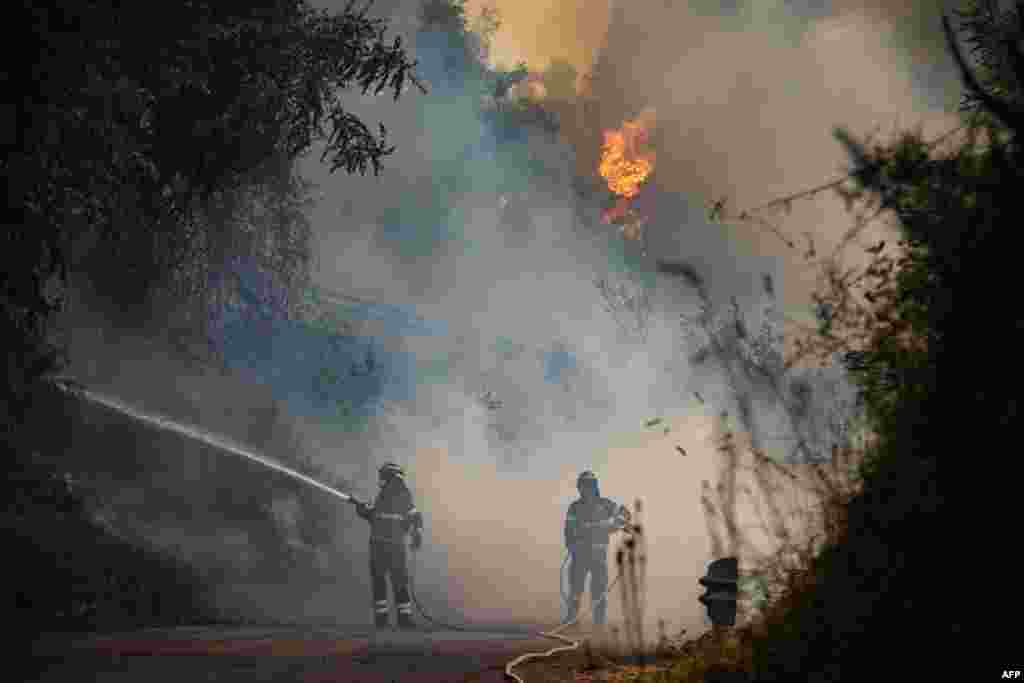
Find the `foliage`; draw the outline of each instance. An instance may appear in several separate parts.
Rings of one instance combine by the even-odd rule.
[[[981,303],[1002,291],[1002,278],[1014,268],[1010,216],[1015,216],[1022,171],[1016,146],[1021,130],[1019,95],[1007,87],[1021,76],[1019,47],[1004,49],[1007,58],[981,69],[984,86],[975,80],[960,57],[969,103],[966,136],[953,150],[940,154],[917,133],[906,133],[890,145],[865,145],[841,130],[836,134],[856,164],[853,188],[842,190],[850,203],[863,209],[858,221],[885,213],[897,217],[900,236],[897,255],[883,253],[884,243],[871,248],[872,262],[862,271],[830,269],[819,301],[819,334],[806,342],[823,356],[839,352],[859,384],[876,438],[862,468],[863,490],[847,502],[840,534],[799,574],[808,580],[788,591],[751,642],[750,670],[759,681],[789,680],[795,670],[806,680],[856,680],[879,671],[862,657],[865,651],[888,661],[889,676],[901,667],[898,657],[914,659],[916,675],[943,667],[933,652],[961,635],[969,596],[949,593],[949,579],[970,571],[971,560],[951,557],[937,512],[952,513],[966,526],[974,492],[947,446],[966,425],[979,434],[976,449],[991,438],[1011,441],[1019,402],[1016,382],[998,373],[978,374],[971,361],[980,357],[1009,358],[1020,341],[1019,315],[991,316]],[[1005,32],[1016,23],[1013,46],[1020,42],[1020,19],[996,21],[979,10],[993,4],[977,2],[963,31],[978,44],[1006,48]],[[955,38],[946,22],[950,49],[958,56]],[[954,387],[969,387],[967,406]],[[997,634],[989,644],[994,649],[1003,643]],[[968,306],[953,307],[953,295]]]
[[[183,351],[204,362],[214,358],[224,362],[221,345],[216,341],[218,312],[231,303],[256,296],[258,305],[286,315],[301,308],[301,294],[308,289],[312,228],[305,210],[310,203],[311,185],[300,177],[285,159],[277,157],[244,185],[211,200],[202,214],[195,215],[186,228],[190,238],[180,261],[168,274],[166,285],[154,293],[150,307],[169,331],[168,336]],[[272,285],[249,292],[243,282],[250,273],[258,273]],[[102,273],[102,269],[90,268],[90,273]],[[100,259],[110,258],[100,253],[95,255]]]
[[[710,669],[744,672],[751,681],[831,681],[894,678],[897,671],[919,676],[946,670],[950,662],[944,652],[959,652],[975,593],[948,589],[976,569],[978,554],[957,550],[949,533],[956,527],[969,535],[972,525],[1013,518],[1013,509],[997,501],[986,506],[984,520],[970,514],[979,490],[998,497],[989,480],[979,489],[956,447],[966,429],[972,434],[972,452],[995,452],[1013,442],[1019,402],[1016,372],[981,372],[981,359],[1010,360],[1022,341],[1020,315],[984,303],[1004,295],[1016,258],[1014,222],[1022,178],[1018,139],[1022,129],[1020,86],[1024,73],[1020,44],[1024,6],[999,15],[995,2],[969,1],[961,31],[981,63],[973,75],[958,50],[950,23],[945,21],[949,46],[958,60],[966,87],[964,135],[949,152],[937,149],[960,129],[929,143],[917,132],[907,132],[887,146],[856,141],[845,130],[835,133],[856,166],[850,176],[739,215],[753,220],[752,212],[832,189],[842,196],[857,220],[842,243],[848,246],[870,220],[885,215],[898,219],[898,239],[869,248],[870,262],[864,269],[842,269],[835,258],[826,262],[823,291],[815,299],[819,327],[807,333],[786,366],[811,358],[827,363],[839,357],[857,382],[873,438],[852,488],[836,489],[827,498],[825,545],[796,549],[797,563],[779,565],[771,598],[758,618],[728,634],[709,633],[678,648],[672,665],[638,680],[702,681]],[[985,655],[1004,656],[1014,648],[1012,631],[988,629]],[[731,326],[712,326],[706,311],[694,321],[712,340]],[[691,267],[670,268],[700,292],[702,279]],[[728,429],[721,429],[720,442],[727,456],[737,449]],[[704,358],[722,355],[710,341]],[[727,336],[745,337],[738,327]],[[722,546],[718,554],[736,551]]]
[[[485,56],[486,50],[484,42],[489,36],[483,38],[470,30],[470,21],[466,15],[465,0],[424,0],[420,6],[417,42],[427,49],[420,53],[433,60],[440,59],[441,63],[437,66],[428,61],[424,65],[423,71],[431,76],[430,82],[437,87],[447,86],[453,88],[457,92],[471,92],[478,89],[486,71]],[[499,19],[494,8],[485,8],[486,12],[478,18],[487,30]]]
[[[788,444],[784,460],[791,463],[826,462],[834,448],[851,448],[855,430],[853,424],[859,417],[858,406],[841,397],[842,381],[826,372],[797,367],[784,357],[783,317],[777,309],[773,280],[766,274],[762,277],[764,298],[760,313],[760,324],[756,327],[741,313],[738,301],[734,297],[726,307],[713,304],[706,279],[689,264],[662,261],[657,264],[659,272],[675,277],[697,292],[698,311],[679,316],[683,334],[688,344],[689,361],[696,369],[712,364],[722,372],[729,392],[722,410],[736,415],[741,430],[755,452],[778,452],[779,443]],[[789,426],[784,435],[771,435],[760,425],[756,407],[766,401],[781,412]]]
[[[10,182],[5,224],[21,228],[5,231],[3,249],[4,326],[24,348],[8,350],[8,365],[33,379],[53,367],[55,350],[47,347],[46,325],[61,302],[62,287],[83,270],[119,305],[144,307],[153,291],[189,265],[196,242],[224,240],[231,233],[197,213],[273,176],[288,181],[291,161],[320,141],[330,168],[364,173],[390,152],[382,132],[377,136],[341,106],[340,92],[353,86],[371,94],[390,89],[397,97],[415,76],[400,43],[386,44],[383,22],[351,7],[336,15],[310,8],[301,0],[169,3],[125,7],[105,1],[19,3],[11,22],[30,27],[39,60],[19,62],[11,70],[9,87],[22,88],[26,96],[15,106],[13,123],[21,135],[2,166]],[[89,260],[98,252],[118,261],[117,277],[109,277],[109,259]],[[14,381],[8,392],[16,401],[19,391]]]
[[[85,0],[66,2],[22,0],[9,9],[8,25],[22,27],[31,59],[10,60],[4,73],[7,90],[18,93],[4,123],[15,133],[2,163],[9,187],[0,246],[0,288],[6,374],[0,393],[3,453],[17,493],[3,520],[28,590],[20,619],[27,629],[62,627],[58,612],[95,626],[88,604],[102,605],[110,618],[136,613],[141,620],[200,619],[197,579],[172,560],[116,540],[82,516],[80,493],[61,488],[30,456],[36,447],[24,426],[46,408],[38,399],[37,381],[61,369],[63,352],[51,326],[70,289],[92,290],[96,301],[107,301],[115,322],[202,331],[210,299],[238,292],[216,279],[240,259],[276,276],[283,290],[300,289],[308,273],[309,227],[301,213],[310,189],[294,173],[296,159],[319,144],[331,171],[376,172],[391,150],[382,127],[377,134],[347,110],[341,97],[349,90],[375,95],[388,91],[397,99],[410,83],[421,87],[400,41],[386,42],[384,22],[351,5],[337,14],[311,8],[304,0],[195,0],[154,4]],[[141,604],[164,595],[159,610]],[[47,416],[59,422],[60,409]]]
[[[963,9],[953,12],[960,20],[960,29],[964,41],[969,47],[968,54],[975,59],[975,67],[969,67],[962,52],[957,45],[954,31],[948,19],[942,20],[946,36],[966,87],[960,110],[974,115],[996,135],[1002,134],[1002,143],[1008,142],[1005,134],[1010,129],[1019,130],[1024,119],[1024,51],[1019,39],[1024,25],[1024,4],[1018,1],[1015,8],[1003,11],[999,0],[970,0]],[[992,126],[998,122],[1006,127],[1001,131]]]

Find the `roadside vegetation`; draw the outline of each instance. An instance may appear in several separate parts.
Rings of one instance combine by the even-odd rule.
[[[818,297],[819,329],[804,335],[786,364],[813,360],[841,364],[855,378],[868,423],[863,448],[837,450],[829,486],[822,487],[821,535],[814,544],[782,543],[774,557],[761,561],[758,573],[772,577],[768,600],[731,629],[666,639],[645,653],[605,650],[599,658],[583,652],[558,664],[536,663],[527,680],[627,680],[674,683],[721,680],[827,682],[953,676],[1010,661],[1012,634],[986,618],[998,603],[970,605],[980,595],[970,589],[969,577],[988,571],[971,533],[985,518],[996,525],[1015,518],[1006,488],[985,475],[995,470],[987,464],[1013,436],[1019,402],[1014,372],[984,370],[980,358],[1011,364],[1024,327],[1011,303],[987,305],[1008,293],[1017,254],[1012,245],[1023,177],[1019,139],[1024,129],[1024,51],[1024,5],[973,0],[943,27],[965,86],[962,128],[936,142],[910,130],[886,145],[856,140],[843,130],[835,132],[855,165],[849,179],[830,187],[844,197],[857,222],[847,235],[850,242],[869,221],[893,217],[897,238],[870,248],[871,262],[864,269],[843,269],[836,261],[828,265]],[[725,501],[714,497],[708,513],[729,512],[728,485]],[[719,440],[726,463],[738,452],[732,439]],[[991,622],[984,643],[967,633]],[[982,463],[953,445],[967,445],[964,433]],[[810,193],[800,193],[777,201],[781,208]],[[738,546],[720,546],[723,556]],[[740,213],[735,220],[761,219]]]
[[[2,513],[3,542],[11,557],[12,618],[18,637],[31,640],[38,631],[96,630],[217,621],[205,599],[206,582],[195,569],[167,551],[121,537],[94,519],[86,493],[61,458],[82,445],[59,441],[74,429],[73,410],[45,380],[65,367],[67,352],[54,321],[72,294],[100,311],[119,329],[155,334],[208,362],[206,312],[216,297],[230,296],[230,285],[216,281],[228,265],[243,262],[274,278],[291,297],[300,294],[308,273],[310,229],[301,212],[310,190],[296,174],[296,162],[316,145],[331,169],[355,174],[377,170],[393,149],[384,136],[344,109],[344,91],[400,95],[418,82],[402,44],[387,39],[385,23],[352,6],[336,14],[314,9],[303,0],[225,0],[132,4],[100,0],[18,1],[10,8],[7,25],[18,30],[19,56],[8,56],[5,85],[13,95],[4,120],[10,134],[2,163],[8,191],[0,245],[0,326],[6,370],[0,388],[0,453],[6,466]],[[289,299],[268,305],[291,306]]]

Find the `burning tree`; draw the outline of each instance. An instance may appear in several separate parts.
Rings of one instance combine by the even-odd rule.
[[[620,130],[605,131],[599,173],[607,181],[610,191],[622,197],[631,198],[638,194],[641,185],[653,171],[655,158],[652,151],[641,149],[647,144],[648,120],[653,114],[645,114],[637,119],[625,122]]]
[[[609,190],[617,199],[614,205],[603,212],[602,218],[606,223],[619,225],[624,238],[638,241],[642,235],[642,227],[646,220],[635,207],[631,206],[630,201],[638,195],[641,187],[654,170],[656,155],[649,147],[649,132],[654,123],[655,111],[647,108],[635,119],[625,121],[620,129],[603,131],[604,141],[597,171],[606,182]]]
[[[654,170],[655,154],[648,146],[650,129],[654,122],[654,110],[646,109],[635,119],[625,121],[620,129],[603,131],[604,141],[597,170],[616,200],[614,205],[601,212],[604,223],[618,225],[621,235],[628,241],[640,241],[644,235],[642,228],[647,219],[630,203]],[[647,284],[641,281],[627,268],[627,276],[616,283],[610,278],[603,278],[596,281],[605,310],[611,314],[624,332],[645,339],[650,309]],[[646,255],[646,246],[641,251]]]

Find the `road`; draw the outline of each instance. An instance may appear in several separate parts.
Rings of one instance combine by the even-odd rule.
[[[304,627],[242,628],[198,627],[151,630],[100,636],[65,636],[54,634],[38,638],[32,650],[34,670],[20,680],[29,683],[173,683],[201,681],[260,683],[279,682],[312,683],[496,683],[508,680],[502,672],[507,661],[522,653],[548,650],[560,643],[523,632],[482,632],[426,631],[414,633]]]

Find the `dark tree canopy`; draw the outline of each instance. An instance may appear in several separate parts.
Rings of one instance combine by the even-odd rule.
[[[966,55],[961,47],[949,18],[943,16],[943,27],[949,48],[957,65],[966,90],[961,107],[968,112],[986,117],[993,117],[1008,129],[1018,131],[1024,129],[1024,43],[1021,38],[1024,28],[1024,2],[1017,0],[1014,9],[1003,11],[998,0],[971,0],[964,9],[955,12],[960,24],[963,41],[969,48]],[[967,54],[974,58],[977,67],[972,68],[967,62]]]
[[[20,558],[12,581],[14,610],[24,636],[44,630],[203,622],[217,617],[201,599],[205,580],[174,557],[104,531],[91,517],[61,457],[82,446],[68,439],[79,404],[37,380],[62,368],[62,350],[53,335],[53,321],[70,291],[90,292],[131,325],[150,315],[159,329],[175,324],[174,305],[205,305],[221,277],[238,263],[267,272],[286,287],[308,275],[310,227],[302,210],[310,188],[295,172],[298,158],[320,144],[331,171],[375,174],[390,151],[383,128],[376,132],[346,109],[340,97],[347,91],[398,96],[416,81],[413,63],[398,40],[385,40],[385,23],[350,5],[338,14],[314,9],[304,0],[175,0],[125,3],[118,0],[16,0],[4,9],[10,44],[18,47],[6,58],[2,76],[9,99],[1,109],[5,148],[2,165],[8,192],[0,238],[0,336],[3,340],[4,381],[0,385],[0,455],[6,464],[3,513],[4,544]]]
[[[858,380],[876,438],[862,469],[865,489],[846,506],[847,520],[842,537],[814,560],[812,589],[792,594],[789,614],[781,615],[753,645],[761,681],[790,680],[793,672],[837,672],[829,680],[855,680],[879,674],[879,661],[891,679],[901,659],[914,660],[914,676],[943,670],[949,661],[935,654],[937,646],[959,647],[970,626],[998,622],[1003,603],[982,604],[971,591],[948,590],[957,580],[973,571],[980,555],[969,550],[980,529],[1007,527],[1006,535],[985,536],[990,548],[1014,544],[1011,520],[1019,516],[1015,490],[1001,490],[1017,478],[1004,476],[1019,429],[1020,382],[1013,368],[1022,343],[1023,318],[1012,306],[1019,242],[1020,191],[1024,178],[1019,138],[1024,131],[1021,85],[1024,81],[1024,2],[1016,2],[1016,11],[1000,12],[992,0],[972,0],[960,14],[961,22],[943,20],[948,46],[959,67],[965,90],[966,136],[951,149],[940,152],[917,132],[907,132],[890,145],[869,145],[837,131],[855,166],[853,191],[845,196],[874,216],[884,210],[898,219],[900,253],[894,256],[876,245],[869,267],[860,273],[830,272],[828,292],[818,300],[829,312],[822,320],[822,337],[847,343],[844,363]],[[969,649],[969,656],[1004,657],[1020,648],[1013,630],[995,627]],[[869,651],[877,661],[863,661]]]
[[[70,275],[98,266],[82,256],[102,250],[115,257],[125,279],[109,289],[130,304],[133,293],[140,302],[186,263],[196,241],[197,215],[235,191],[274,174],[288,184],[294,160],[320,142],[330,169],[365,174],[391,152],[382,126],[377,134],[342,105],[340,94],[355,87],[364,93],[391,92],[396,99],[415,80],[414,65],[398,40],[385,40],[385,23],[350,5],[336,15],[312,8],[303,0],[180,0],[156,3],[122,3],[114,0],[22,1],[9,11],[8,21],[31,38],[21,54],[36,58],[8,61],[7,89],[23,95],[7,113],[16,138],[2,161],[8,187],[4,234],[0,243],[3,336],[7,341],[9,376],[4,398],[17,403],[27,383],[58,365],[57,349],[48,343],[46,329]],[[220,229],[209,224],[207,237]]]

